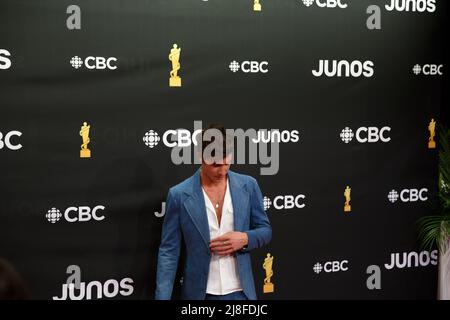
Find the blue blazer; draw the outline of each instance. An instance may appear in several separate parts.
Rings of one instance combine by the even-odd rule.
[[[211,254],[209,246],[210,238],[208,221],[203,193],[201,187],[199,168],[194,175],[169,190],[166,202],[166,210],[158,256],[155,299],[168,301],[171,297],[179,260],[181,246],[183,239],[186,250],[181,293],[182,299],[191,300],[201,300],[205,299]],[[271,239],[272,231],[268,218],[264,210],[262,194],[256,180],[249,176],[233,172],[228,170],[229,187],[232,199],[234,215],[234,230],[248,233],[248,245],[247,249],[235,252],[241,285],[246,296],[250,299],[257,300],[250,257],[250,251],[269,243]]]

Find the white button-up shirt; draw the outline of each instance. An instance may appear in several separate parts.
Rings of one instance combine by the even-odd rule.
[[[209,269],[206,294],[223,295],[242,290],[239,277],[236,255],[221,256],[217,254],[212,254]],[[234,232],[234,218],[232,201],[229,189],[229,182],[227,178],[227,188],[222,209],[221,224],[219,224],[214,206],[203,188],[202,188],[204,196],[208,220],[210,236],[210,239],[213,239],[233,230]]]

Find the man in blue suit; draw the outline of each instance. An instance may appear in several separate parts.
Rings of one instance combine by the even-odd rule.
[[[223,146],[221,156],[205,157],[204,149],[216,141],[205,139],[205,129],[202,134],[202,164],[194,175],[173,187],[169,190],[166,202],[166,212],[163,224],[161,242],[159,249],[155,298],[159,300],[171,299],[182,244],[186,248],[181,293],[184,300],[232,300],[257,299],[255,289],[250,256],[251,251],[270,242],[272,231],[268,218],[264,210],[261,191],[255,179],[229,170],[232,157],[232,152],[225,128],[220,125],[210,125],[207,130],[219,130],[222,139],[216,140]],[[222,157],[222,161],[216,160]]]

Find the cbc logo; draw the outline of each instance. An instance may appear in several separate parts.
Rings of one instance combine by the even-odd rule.
[[[11,59],[9,58],[11,55],[9,51],[5,49],[0,49],[0,70],[5,70],[10,68],[11,66]]]
[[[202,130],[196,130],[191,134],[190,130],[184,129],[179,129],[175,130],[171,129],[164,132],[162,139],[164,144],[168,147],[177,147],[175,146],[184,147],[188,147],[193,143],[196,147],[198,143],[197,138],[198,134],[201,134]],[[144,134],[143,140],[144,144],[150,148],[154,148],[160,142],[161,138],[157,132],[153,130],[150,130]],[[169,136],[175,137],[175,141],[169,141]]]
[[[391,139],[388,135],[392,128],[386,126],[381,128],[373,127],[361,127],[357,129],[356,134],[349,127],[345,127],[340,133],[340,137],[343,142],[347,144],[351,142],[356,135],[356,140],[360,143],[373,143],[380,142],[386,143],[391,141]]]
[[[264,210],[265,208],[266,212],[273,204],[273,206],[276,210],[291,209],[297,208],[301,209],[305,207],[304,199],[306,198],[304,194],[300,194],[296,196],[292,195],[280,195],[275,197],[272,202],[269,197],[265,196],[263,199]]]
[[[341,0],[322,0],[324,1],[318,0],[302,0],[303,4],[308,7],[312,5],[314,3],[316,3],[316,5],[322,8],[337,8],[335,7],[344,8],[342,9],[347,8],[348,5]]]
[[[400,199],[401,201],[406,203],[411,202],[417,202],[419,201],[424,202],[428,200],[428,190],[427,188],[417,189],[411,188],[413,189],[405,189],[399,192],[395,190],[391,190],[388,194],[388,199],[391,203],[395,203],[396,202]]]
[[[47,211],[46,216],[47,220],[53,224],[57,222],[64,216],[65,220],[71,223],[76,222],[86,222],[92,220],[101,221],[105,219],[105,216],[102,214],[106,207],[99,205],[92,209],[88,206],[70,207],[65,210],[63,215],[58,209],[54,207]]]
[[[440,76],[443,75],[443,65],[427,64],[421,66],[417,64],[412,69],[414,74],[417,75],[423,74],[424,75],[429,75],[433,76],[438,75]]]
[[[2,132],[0,132],[0,150],[4,148],[5,147],[10,150],[16,151],[22,148],[22,144],[18,143],[16,138],[13,139],[13,137],[19,137],[23,134],[21,132],[14,130],[14,131],[7,132],[4,136]]]
[[[81,68],[84,64],[86,68],[91,70],[94,69],[98,70],[102,70],[106,69],[113,70],[117,69],[117,58],[113,57],[98,57],[90,56],[86,58],[83,61],[79,56],[75,56],[70,59],[70,64],[71,64],[73,68],[77,69]]]
[[[321,263],[316,263],[313,267],[313,271],[317,274],[321,273],[323,271],[327,273],[329,273],[344,272],[348,270],[348,260],[344,260],[340,261],[331,261],[327,262],[322,265]]]
[[[240,70],[244,73],[266,73],[269,71],[268,66],[268,62],[266,61],[259,62],[257,61],[244,61],[240,63],[235,60],[231,62],[229,66],[230,70],[234,73],[238,72]]]

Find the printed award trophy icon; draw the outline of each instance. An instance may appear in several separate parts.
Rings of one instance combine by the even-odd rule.
[[[263,292],[266,293],[270,293],[274,292],[274,284],[270,282],[270,279],[273,275],[273,269],[272,271],[273,261],[274,257],[269,253],[267,253],[267,257],[265,259],[263,265],[264,270],[265,268],[266,276],[264,280]]]
[[[430,133],[429,141],[428,144],[428,148],[431,149],[435,149],[436,147],[436,143],[434,139],[435,138],[435,134],[436,122],[434,119],[431,119],[431,121],[428,127],[428,129]]]
[[[255,11],[261,11],[262,8],[259,0],[254,0],[254,4],[253,9]]]
[[[351,189],[348,185],[345,190],[344,195],[346,199],[344,208],[344,212],[349,212],[351,211],[351,207],[350,203],[351,199]]]
[[[178,75],[178,71],[180,68],[180,61],[179,63],[180,58],[181,48],[178,48],[177,44],[174,44],[172,49],[171,50],[169,55],[168,58],[172,63],[172,69],[170,72],[169,86],[172,87],[181,87],[181,79]]]
[[[90,142],[89,134],[90,126],[85,122],[84,122],[79,133],[82,138],[83,144],[81,145],[80,156],[82,158],[90,158],[91,156],[91,152],[87,147],[87,146]]]

